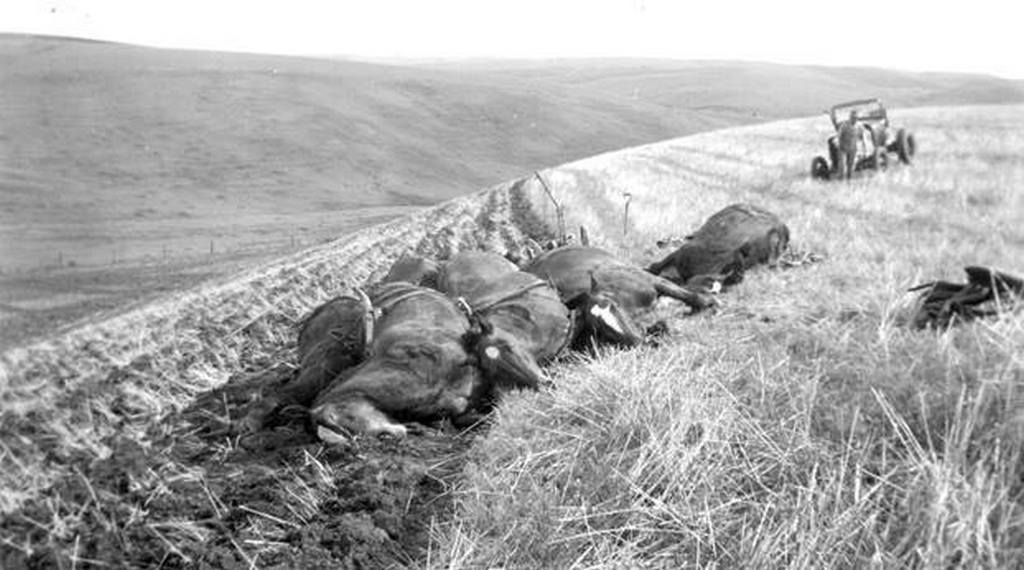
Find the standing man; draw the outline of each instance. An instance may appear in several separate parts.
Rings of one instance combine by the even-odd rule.
[[[859,118],[858,111],[855,109],[850,112],[848,120],[839,124],[837,137],[840,157],[841,161],[839,171],[848,181],[851,177],[855,166],[858,148],[862,141],[864,134],[864,130],[863,126],[859,124]]]

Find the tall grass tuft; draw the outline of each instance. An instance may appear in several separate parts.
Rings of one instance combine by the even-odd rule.
[[[718,348],[687,345],[604,354],[601,358],[563,365],[555,375],[556,389],[514,398],[503,405],[493,430],[473,450],[458,497],[459,509],[454,523],[436,532],[438,567],[669,567],[716,565],[732,567],[1009,567],[1024,560],[1021,503],[1022,460],[1021,366],[1008,369],[979,335],[948,343],[945,333],[931,337],[945,347],[921,356],[916,338],[894,343],[887,358],[871,361],[853,359],[862,349],[852,337],[826,347],[827,358],[844,358],[841,369],[866,381],[841,380],[827,367],[810,367],[797,358],[764,367],[755,348],[746,359]],[[1003,351],[1022,346],[1022,318],[985,325],[984,332],[1007,337]],[[952,388],[942,361],[975,373],[978,381]],[[904,362],[905,377],[893,373],[896,361]],[[756,344],[738,347],[746,355]],[[779,345],[792,340],[779,335]]]

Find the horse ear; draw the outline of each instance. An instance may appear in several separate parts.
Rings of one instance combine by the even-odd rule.
[[[585,246],[589,246],[590,242],[589,235],[584,225],[580,225],[579,231],[580,235],[580,245]]]

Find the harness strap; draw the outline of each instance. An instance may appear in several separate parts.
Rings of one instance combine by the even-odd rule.
[[[438,296],[444,298],[441,293],[428,289],[410,286],[408,289],[404,289],[393,293],[389,292],[377,299],[377,306],[385,310],[389,309],[399,303],[418,296]]]
[[[549,284],[541,280],[502,296],[499,296],[495,299],[484,299],[472,305],[472,309],[477,312],[486,311],[500,304],[511,300],[521,296],[534,289],[548,285]]]

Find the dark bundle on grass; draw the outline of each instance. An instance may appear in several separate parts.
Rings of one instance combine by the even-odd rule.
[[[988,267],[968,266],[964,268],[968,278],[968,283],[955,283],[944,281],[936,281],[916,286],[909,291],[923,290],[920,304],[911,321],[914,328],[945,328],[954,324],[997,314],[1007,306],[1013,306],[1024,298],[1024,279]]]

